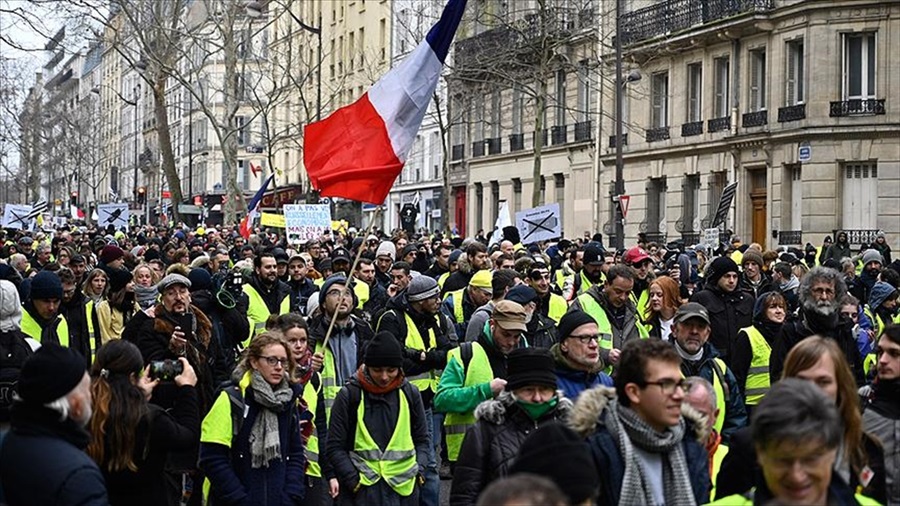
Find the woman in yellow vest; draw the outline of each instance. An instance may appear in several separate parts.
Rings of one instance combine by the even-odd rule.
[[[731,369],[745,396],[745,403],[748,415],[752,414],[752,408],[758,404],[770,387],[769,370],[769,358],[773,344],[781,337],[783,325],[786,317],[786,301],[780,293],[768,292],[759,296],[755,302],[753,313],[753,325],[739,330],[732,351]]]
[[[298,408],[302,388],[290,380],[293,374],[294,361],[287,344],[277,335],[264,332],[254,337],[236,369],[236,383],[222,391],[202,423],[201,429],[199,466],[208,480],[203,486],[203,495],[211,504],[256,505],[272,505],[301,504],[305,491],[303,477],[305,465],[302,437],[300,431],[301,417],[308,418],[308,413]]]
[[[419,488],[424,482],[424,472],[428,463],[428,446],[431,442],[428,432],[423,404],[418,390],[406,380],[402,372],[403,352],[398,339],[388,332],[378,332],[367,346],[362,366],[338,394],[331,411],[326,456],[334,476],[329,479],[330,494],[335,498],[340,497],[341,504],[393,506],[419,506]]]

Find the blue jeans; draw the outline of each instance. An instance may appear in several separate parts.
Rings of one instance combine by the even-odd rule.
[[[434,431],[434,416],[433,409],[430,407],[425,410],[425,418],[430,438],[432,443],[428,448],[428,463],[424,474],[425,483],[420,492],[419,497],[420,506],[439,506],[440,483],[436,460],[435,450],[435,446],[440,444],[440,430]]]

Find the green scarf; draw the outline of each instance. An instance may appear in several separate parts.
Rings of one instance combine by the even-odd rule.
[[[538,403],[531,403],[516,399],[516,402],[519,406],[532,420],[537,421],[555,408],[558,404],[559,400],[558,396],[555,396],[546,402]]]

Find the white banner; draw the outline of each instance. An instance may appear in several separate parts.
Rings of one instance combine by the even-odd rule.
[[[562,229],[560,217],[560,209],[558,203],[551,204],[531,209],[524,210],[516,213],[516,228],[518,229],[521,243],[526,244],[555,239],[562,236]]]
[[[25,204],[7,204],[3,215],[2,228],[26,230],[31,230],[34,224],[35,218],[29,216],[33,206]]]
[[[285,226],[288,242],[292,244],[318,239],[323,234],[331,229],[331,217],[330,206],[326,204],[288,204],[283,206]]]
[[[124,227],[128,227],[129,219],[129,211],[127,203],[108,203],[106,204],[99,204],[97,210],[98,217],[97,224],[104,229],[110,225],[114,226],[117,231]]]

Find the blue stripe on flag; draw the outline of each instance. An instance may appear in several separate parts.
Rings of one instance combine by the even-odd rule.
[[[450,0],[444,9],[440,19],[432,28],[426,36],[426,40],[429,44],[440,62],[444,63],[450,47],[466,7],[467,0]]]

